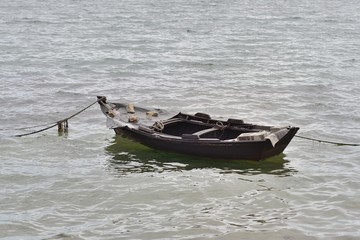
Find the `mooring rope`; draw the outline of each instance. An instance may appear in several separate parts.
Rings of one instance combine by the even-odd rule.
[[[342,146],[360,146],[360,144],[347,143],[337,142],[322,140],[317,139],[313,138],[306,137],[297,135],[294,136],[296,137],[307,140],[316,141],[318,142],[332,144]]]
[[[68,117],[63,119],[56,122],[29,127],[22,128],[22,129],[26,129],[33,128],[41,126],[48,126],[44,128],[43,128],[39,130],[33,131],[29,133],[15,135],[15,137],[21,137],[31,135],[42,132],[46,130],[50,129],[56,126],[58,126],[59,130],[64,130],[66,131],[68,127],[68,120],[78,115],[86,110],[92,106],[100,101],[104,101],[104,97],[101,98],[98,98],[97,100],[79,111],[72,115]],[[65,127],[65,129],[62,128]],[[47,125],[51,125],[49,126]]]
[[[59,131],[64,131],[66,132],[68,128],[68,120],[78,115],[86,110],[95,104],[99,102],[101,103],[105,100],[106,102],[106,97],[98,97],[98,99],[84,108],[70,116],[61,120],[55,122],[28,127],[24,127],[13,130],[21,130],[39,127],[42,126],[47,126],[47,127],[34,131],[28,133],[15,135],[15,137],[21,137],[31,135],[45,131],[54,127],[57,126]],[[295,135],[295,137],[303,139],[308,140],[324,143],[332,144],[342,146],[360,146],[360,144],[348,143],[337,142],[331,141],[322,140],[298,135]],[[159,121],[155,122],[154,128],[158,129],[160,131],[162,130],[164,126],[162,121]]]
[[[59,122],[52,122],[50,123],[42,124],[31,126],[16,128],[1,128],[0,131],[7,131],[20,130],[24,130],[36,128],[45,126],[49,126],[51,124],[55,124]]]

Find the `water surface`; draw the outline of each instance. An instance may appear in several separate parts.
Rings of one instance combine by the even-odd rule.
[[[299,135],[334,141],[359,143],[360,61],[360,4],[356,1],[231,1],[186,1],[182,0],[166,1],[100,1],[6,0],[0,2],[0,97],[1,101],[0,170],[0,237],[4,239],[241,239],[359,239],[360,151],[358,147],[327,145],[295,138],[282,155],[260,162],[238,161],[225,162],[165,153],[149,149],[115,136],[105,125],[105,119],[96,105],[71,120],[69,135],[60,137],[55,128],[32,136],[17,138],[11,136],[27,132],[18,128],[59,121],[97,100],[96,95],[106,95],[110,100],[160,108],[172,112],[206,112],[215,117],[231,117],[261,124],[300,126]]]

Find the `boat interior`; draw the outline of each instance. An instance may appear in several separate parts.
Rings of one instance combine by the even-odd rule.
[[[208,115],[204,114],[188,115],[179,113],[180,114],[171,119],[160,122],[155,122],[152,128],[156,132],[168,135],[180,137],[183,139],[207,139],[228,140],[237,138],[240,135],[244,133],[254,133],[266,130],[269,131],[271,127],[263,126],[259,126],[245,123],[241,120],[233,119],[229,119],[226,121],[212,120]]]

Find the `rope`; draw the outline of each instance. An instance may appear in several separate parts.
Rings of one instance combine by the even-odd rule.
[[[360,146],[360,144],[344,143],[338,142],[328,141],[322,140],[306,137],[301,136],[297,135],[294,136],[302,139],[304,139],[313,141],[317,141],[318,142],[332,144],[342,146]]]
[[[79,111],[68,117],[58,121],[46,124],[43,124],[30,127],[26,127],[15,129],[16,130],[20,130],[38,127],[42,126],[48,126],[46,127],[39,130],[33,131],[29,133],[15,135],[15,137],[21,137],[36,134],[45,131],[54,127],[57,126],[59,131],[67,131],[68,127],[68,120],[78,115],[97,103],[103,104],[104,99],[106,101],[106,97],[98,97],[98,99],[89,105]],[[322,140],[296,135],[294,136],[302,139],[314,141],[331,144],[342,146],[360,146],[360,144],[345,143],[329,141]],[[164,123],[161,121],[156,121],[153,127],[157,130],[161,132],[164,128]],[[217,121],[216,125],[221,128],[224,127],[222,123]]]
[[[64,124],[65,128],[65,132],[67,130],[68,124],[67,125],[68,120],[78,115],[86,110],[95,104],[99,102],[104,100],[104,98],[98,98],[98,100],[97,100],[86,107],[82,109],[74,114],[68,117],[58,121],[54,123],[50,123],[41,125],[34,126],[34,127],[43,126],[51,124],[50,126],[44,128],[39,130],[33,131],[29,133],[15,135],[15,137],[21,137],[31,135],[42,132],[46,130],[50,129],[56,126],[58,126],[60,131],[60,128],[61,130]],[[27,128],[23,128],[23,129],[34,128],[32,127],[28,127]]]
[[[220,130],[223,130],[225,127],[223,123],[224,122],[218,121],[216,123],[217,128],[218,126]]]
[[[35,128],[46,126],[50,125],[51,124],[55,124],[59,122],[50,122],[52,123],[42,124],[31,126],[26,127],[14,128],[1,128],[0,131],[4,131],[19,130],[25,130]]]
[[[51,125],[48,127],[35,131],[29,132],[31,133],[21,134],[15,135],[15,137],[21,137],[34,134],[45,131],[46,130],[50,129],[58,125],[58,123],[54,123],[56,124]]]
[[[163,121],[159,120],[161,121],[156,121],[154,125],[153,126],[154,129],[160,131],[160,132],[164,129],[164,125]]]

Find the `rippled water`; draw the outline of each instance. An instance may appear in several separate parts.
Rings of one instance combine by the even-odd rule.
[[[360,237],[360,189],[360,147],[326,145],[295,138],[282,155],[261,162],[235,161],[226,162],[188,157],[155,151],[115,136],[105,125],[105,120],[97,106],[93,107],[71,120],[69,136],[61,136],[53,129],[32,136],[16,138],[12,135],[28,132],[19,128],[53,122],[65,118],[95,101],[97,95],[105,95],[113,101],[132,101],[139,105],[158,107],[171,112],[207,112],[213,116],[237,117],[252,122],[276,125],[292,125],[300,127],[299,135],[334,141],[360,143],[360,82],[360,5],[358,1],[323,0],[315,1],[215,1],[165,1],[141,0],[131,1],[101,0],[79,1],[4,0],[0,2],[0,97],[1,101],[0,174],[0,237],[6,239],[261,239],[356,239]]]

